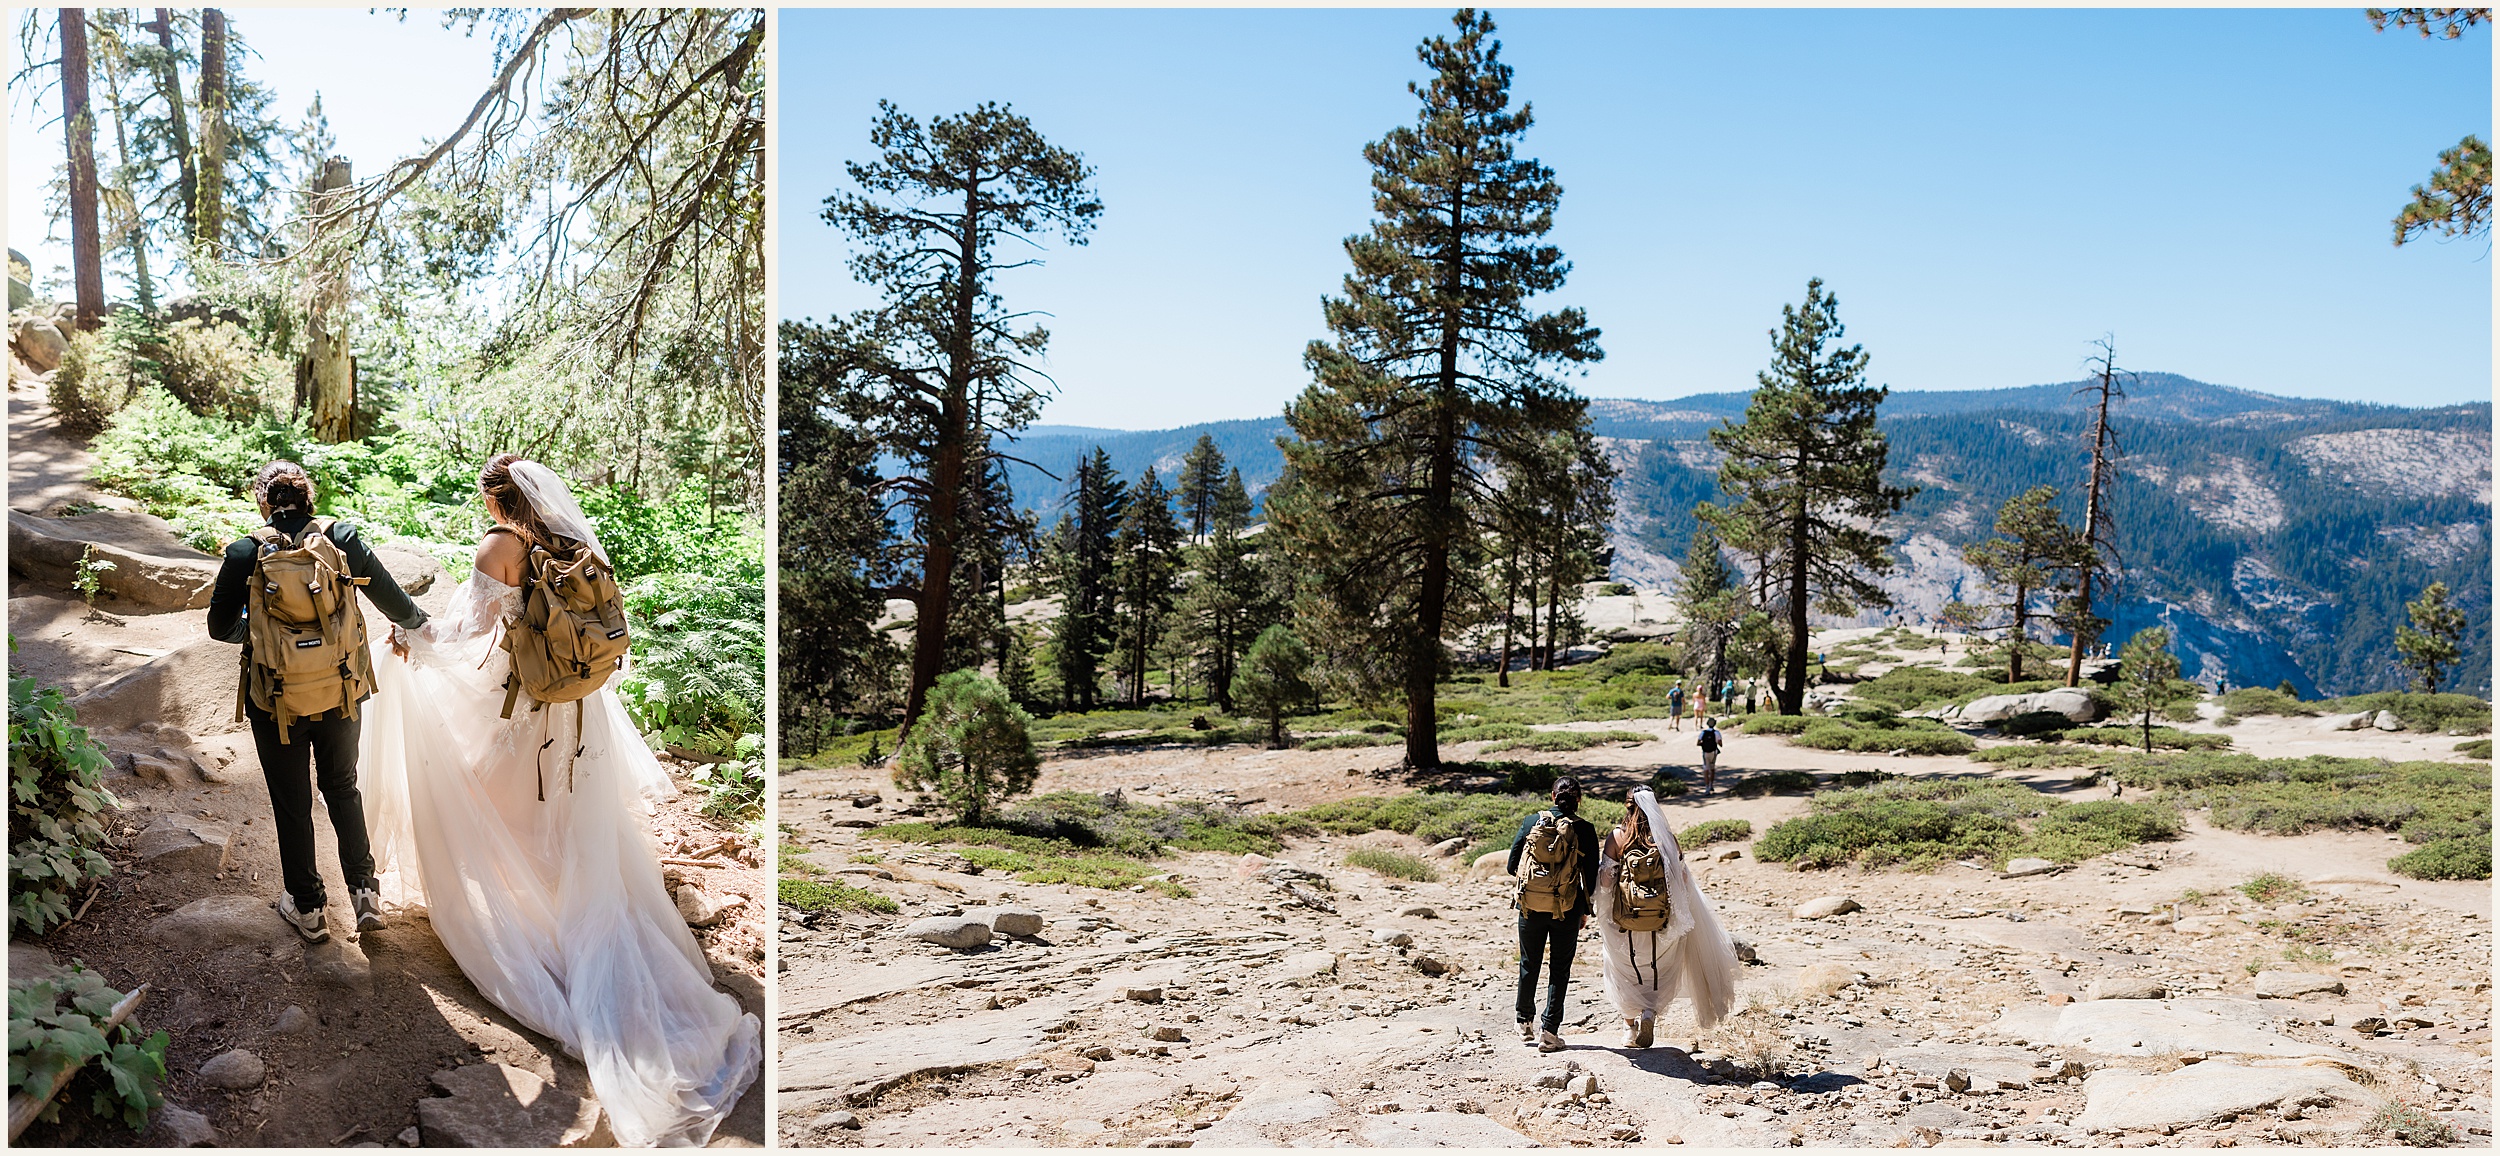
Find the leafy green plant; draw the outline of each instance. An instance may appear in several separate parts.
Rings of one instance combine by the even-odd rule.
[[[733,749],[734,761],[698,765],[691,777],[705,797],[701,813],[726,822],[739,823],[754,820],[762,815],[766,779],[762,772],[763,741],[761,735],[750,734],[737,737]]]
[[[1682,847],[1695,848],[1722,842],[1750,840],[1754,833],[1751,821],[1740,819],[1716,819],[1693,824],[1676,832],[1677,841]]]
[[[851,911],[890,914],[899,911],[899,906],[891,899],[877,893],[840,882],[785,877],[778,880],[777,895],[781,906],[809,912]]]
[[[1539,731],[1522,738],[1502,741],[1488,747],[1488,751],[1526,750],[1547,753],[1572,752],[1610,744],[1634,745],[1656,741],[1655,735],[1622,730],[1603,731]]]
[[[2250,899],[2260,903],[2273,904],[2297,899],[2306,894],[2306,889],[2299,881],[2275,872],[2265,872],[2234,887]]]
[[[2493,758],[2493,740],[2485,738],[2465,741],[2455,744],[2453,749],[2468,757],[2489,760]]]
[[[2364,1125],[2364,1131],[2389,1136],[2408,1146],[2425,1147],[2449,1146],[2458,1142],[2459,1136],[2454,1126],[2444,1119],[2411,1105],[2391,1101],[2382,1105]]]
[[[2492,703],[2472,695],[2449,693],[2430,694],[2406,691],[2388,691],[2345,697],[2316,703],[2320,713],[2390,712],[2410,731],[2478,735],[2491,733],[2493,720]]]
[[[103,576],[118,569],[117,564],[107,559],[98,557],[95,544],[89,542],[75,568],[76,572],[71,585],[91,610],[97,598],[103,594]]]
[[[1343,749],[1399,746],[1403,744],[1403,738],[1387,735],[1355,733],[1318,736],[1302,740],[1298,744],[1302,749],[1311,750]]]
[[[693,573],[650,574],[630,582],[624,590],[627,609],[636,627],[633,656],[620,691],[638,726],[670,743],[717,754],[728,753],[720,738],[759,733],[765,698],[764,594],[760,567],[748,581]]]
[[[111,873],[111,861],[98,849],[110,841],[102,815],[120,804],[100,783],[109,761],[103,747],[91,740],[58,689],[40,686],[34,678],[10,672],[10,711],[12,791],[9,906],[11,933],[38,936],[71,917],[70,897]]]
[[[1780,770],[1750,774],[1736,780],[1730,787],[1731,792],[1742,799],[1777,793],[1810,793],[1817,789],[1818,781],[1811,772],[1795,770]]]
[[[1361,868],[1395,878],[1419,882],[1437,882],[1440,877],[1439,871],[1430,864],[1415,856],[1376,848],[1360,848],[1346,854],[1345,861],[1348,866]]]
[[[98,1116],[118,1120],[134,1131],[143,1130],[162,1103],[159,1087],[166,1073],[165,1054],[171,1038],[161,1029],[143,1038],[128,1020],[105,1032],[113,1008],[126,994],[109,987],[101,977],[74,960],[69,971],[46,977],[12,977],[9,986],[9,1077],[11,1088],[33,1097],[49,1096],[61,1074],[95,1060],[105,1080],[92,1094],[89,1111]],[[55,1100],[44,1107],[39,1119],[58,1120],[62,1104]]]
[[[2438,840],[2388,860],[2388,868],[2396,873],[2423,880],[2486,880],[2492,877],[2492,836],[2485,834]]]
[[[2070,863],[2148,840],[2173,837],[2179,829],[2176,813],[2164,804],[2145,802],[2066,804],[2019,784],[1994,779],[1921,778],[1897,780],[1854,790],[1823,792],[1813,801],[1814,813],[1774,825],[1754,845],[1754,854],[1764,862],[1788,862],[1800,867],[1829,867],[1856,860],[1869,868],[1899,863],[1923,865],[1976,857],[2001,865],[2009,858],[2028,854]]]

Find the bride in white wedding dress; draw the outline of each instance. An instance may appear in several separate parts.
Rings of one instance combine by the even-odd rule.
[[[651,801],[676,789],[634,729],[611,684],[579,702],[502,713],[511,656],[497,645],[504,623],[518,614],[524,542],[568,538],[605,560],[609,557],[562,478],[542,465],[504,454],[488,464],[481,483],[497,525],[480,544],[475,569],[442,613],[414,632],[393,631],[389,644],[406,662],[376,654],[377,692],[366,708],[362,749],[368,819],[386,901],[425,906],[435,931],[470,980],[496,1005],[583,1061],[618,1142],[630,1146],[704,1145],[760,1071],[760,1021],[713,985],[711,969],[667,891],[647,825]]]
[[[1726,933],[1686,867],[1678,844],[1649,788],[1632,791],[1624,821],[1602,842],[1595,900],[1595,921],[1601,941],[1605,987],[1626,1025],[1626,1047],[1647,1048],[1653,1040],[1656,1020],[1679,995],[1690,997],[1698,1026],[1706,1029],[1717,1023],[1733,1006],[1738,959]],[[1644,840],[1657,850],[1665,873],[1666,926],[1646,931],[1626,931],[1615,918],[1618,901],[1616,881],[1626,850]]]

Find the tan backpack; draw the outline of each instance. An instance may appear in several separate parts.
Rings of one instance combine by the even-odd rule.
[[[1612,917],[1617,927],[1629,932],[1653,932],[1666,928],[1671,916],[1671,904],[1666,889],[1666,871],[1662,854],[1656,845],[1644,839],[1626,849],[1617,866]]]
[[[545,704],[581,701],[598,690],[622,667],[630,643],[628,623],[615,577],[595,553],[561,538],[558,551],[531,543],[523,567],[521,609],[506,625],[500,645],[512,655],[512,665],[502,717],[509,719],[520,694],[527,691],[534,711]]]
[[[369,581],[350,575],[345,555],[329,537],[332,519],[313,519],[300,537],[290,537],[273,526],[263,526],[249,535],[257,547],[251,584],[247,593],[248,633],[235,718],[242,721],[246,700],[272,715],[279,725],[280,742],[286,742],[292,721],[344,708],[347,718],[357,718],[358,704],[374,690],[374,680],[364,620],[352,589]]]
[[[1576,820],[1549,810],[1541,813],[1527,834],[1517,888],[1516,902],[1520,910],[1558,916],[1569,914],[1579,903],[1577,867],[1580,849],[1574,830]]]

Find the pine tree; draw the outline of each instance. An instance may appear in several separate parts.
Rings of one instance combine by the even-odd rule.
[[[1713,690],[1730,676],[1728,649],[1750,607],[1738,574],[1725,563],[1721,541],[1708,523],[1698,525],[1685,558],[1674,598],[1685,625],[1680,635],[1688,662],[1699,664],[1701,655],[1708,655],[1708,682]]]
[[[2150,733],[2153,716],[2159,709],[2193,697],[2193,689],[2179,680],[2180,664],[2171,650],[2171,636],[2165,628],[2150,627],[2138,632],[2119,652],[2119,679],[2112,691],[2127,714],[2140,715],[2143,747],[2148,754],[2153,748]]]
[[[894,527],[883,504],[874,443],[855,427],[832,420],[829,351],[786,323],[781,358],[779,569],[782,709],[784,735],[818,734],[838,716],[866,716],[883,709],[882,695],[901,656],[887,636],[872,629],[883,613],[895,555]]]
[[[90,73],[86,9],[64,8],[58,12],[64,134],[66,139],[68,169],[67,194],[71,226],[76,328],[89,331],[102,327],[106,308],[102,277],[102,244],[98,220],[99,189],[93,142],[95,120],[89,96]]]
[[[2063,601],[2071,601],[2075,572],[2091,563],[2081,534],[2064,523],[2056,507],[2057,488],[2040,484],[2011,499],[2001,508],[1995,523],[1996,537],[1965,547],[1963,559],[2006,595],[2005,600],[1987,607],[2004,617],[2008,658],[2007,683],[2022,682],[2022,662],[2030,643],[2029,624],[2042,613],[2033,601],[2044,593]]]
[[[1099,447],[1075,471],[1069,514],[1063,517],[1055,537],[1055,566],[1059,573],[1063,608],[1054,628],[1054,666],[1062,684],[1063,703],[1070,710],[1092,710],[1098,703],[1100,661],[1111,651],[1115,592],[1113,571],[1117,528],[1126,513],[1127,495],[1104,450]]]
[[[845,350],[857,420],[874,429],[887,452],[904,460],[908,475],[897,483],[911,505],[919,574],[908,594],[918,605],[918,622],[906,713],[907,727],[943,669],[955,614],[954,577],[961,558],[979,552],[985,528],[965,500],[995,453],[992,437],[1021,429],[1037,416],[1044,389],[1031,364],[1048,345],[1045,329],[1017,327],[1025,314],[1010,310],[994,289],[995,249],[1004,239],[1031,240],[1053,232],[1072,244],[1083,244],[1102,208],[1089,186],[1093,172],[1077,154],[1049,145],[1029,121],[994,103],[924,124],[882,101],[871,139],[878,158],[846,167],[859,192],[828,196],[823,217],[861,243],[850,264],[857,280],[880,290],[884,303],[834,323],[831,341]]]
[[[1315,692],[1307,677],[1314,658],[1290,627],[1280,624],[1268,627],[1254,642],[1230,688],[1232,698],[1268,722],[1270,748],[1281,748],[1287,744],[1283,721],[1286,711],[1309,700]]]
[[[1238,469],[1232,469],[1216,492],[1204,541],[1188,552],[1188,580],[1180,600],[1181,636],[1193,655],[1193,664],[1219,709],[1228,714],[1237,709],[1230,690],[1243,653],[1258,634],[1283,615],[1271,567],[1256,539],[1248,534],[1254,507]]]
[[[1760,375],[1745,420],[1710,431],[1711,444],[1727,455],[1719,471],[1720,488],[1739,500],[1726,508],[1705,503],[1697,512],[1725,537],[1766,551],[1764,574],[1776,579],[1766,600],[1786,622],[1785,655],[1772,679],[1782,715],[1803,712],[1810,608],[1843,615],[1864,607],[1889,608],[1893,603],[1873,578],[1891,571],[1890,539],[1875,528],[1917,491],[1884,483],[1888,443],[1876,423],[1878,408],[1889,388],[1864,385],[1867,357],[1861,346],[1836,347],[1844,333],[1835,301],[1815,278],[1800,305],[1783,307],[1783,328],[1774,335],[1774,363]]]
[[[2444,582],[2434,582],[2423,590],[2419,598],[2406,604],[2410,626],[2400,625],[2395,630],[2395,646],[2404,665],[2415,673],[2424,693],[2437,694],[2446,667],[2461,656],[2459,641],[2465,629],[2465,612],[2448,604],[2449,590]]]
[[[1029,731],[1031,719],[998,684],[974,671],[958,670],[943,677],[926,703],[924,725],[913,728],[895,752],[893,782],[903,789],[932,790],[956,810],[962,824],[980,827],[989,816],[993,802],[1031,790],[1040,765]]]
[[[1150,466],[1130,489],[1115,548],[1114,582],[1117,590],[1118,638],[1130,706],[1143,704],[1150,655],[1161,642],[1173,604],[1173,582],[1180,565],[1181,532],[1171,509],[1171,495]]]
[[[1227,467],[1225,458],[1210,435],[1202,434],[1184,459],[1178,476],[1176,498],[1187,519],[1192,539],[1202,538],[1208,533]]]
[[[1449,660],[1443,639],[1466,623],[1451,612],[1460,577],[1481,552],[1498,463],[1541,434],[1583,427],[1586,407],[1552,376],[1557,369],[1598,360],[1597,334],[1578,309],[1533,313],[1528,298],[1560,287],[1570,267],[1557,247],[1542,243],[1561,193],[1549,168],[1515,152],[1533,117],[1510,105],[1511,68],[1499,60],[1491,19],[1467,8],[1454,14],[1455,38],[1430,37],[1417,50],[1433,79],[1408,88],[1421,102],[1416,121],[1367,146],[1377,217],[1369,232],[1344,242],[1352,266],[1341,296],[1323,302],[1332,340],[1310,344],[1304,359],[1315,380],[1286,412],[1296,438],[1282,445],[1296,484],[1269,498],[1270,525],[1287,540],[1303,585],[1297,612],[1320,638],[1335,679],[1367,693],[1402,688],[1408,717],[1406,761],[1417,769],[1437,768],[1434,686]]]

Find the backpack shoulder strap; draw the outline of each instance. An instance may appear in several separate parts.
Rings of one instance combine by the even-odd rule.
[[[273,525],[265,524],[249,532],[248,538],[256,544],[256,554],[265,554],[274,546],[290,543],[291,539]]]

